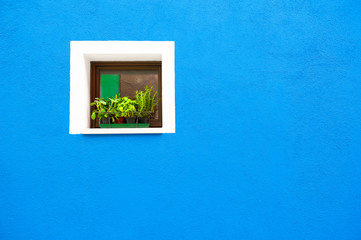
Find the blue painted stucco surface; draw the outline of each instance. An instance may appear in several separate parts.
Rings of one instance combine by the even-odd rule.
[[[35,239],[225,239],[361,239],[361,2],[348,0],[325,1],[262,1],[258,0],[232,1],[46,1],[2,0],[0,6],[0,76],[1,114],[0,125],[0,240]],[[69,100],[70,40],[175,40],[176,62],[176,134],[97,136],[69,135]]]

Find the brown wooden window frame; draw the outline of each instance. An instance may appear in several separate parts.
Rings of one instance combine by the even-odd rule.
[[[162,61],[120,61],[122,62],[116,61],[91,61],[90,88],[90,103],[94,101],[95,99],[100,97],[100,71],[103,70],[158,70],[158,95],[160,100],[158,106],[158,119],[150,119],[150,127],[162,127],[162,101],[161,103],[162,95]],[[99,124],[97,119],[91,120],[89,114],[89,118],[91,122],[91,128],[99,128]],[[91,107],[91,111],[95,108]]]

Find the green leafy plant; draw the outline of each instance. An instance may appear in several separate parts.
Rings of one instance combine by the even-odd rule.
[[[137,111],[139,112],[139,117],[152,118],[154,114],[155,108],[158,105],[159,99],[156,102],[156,97],[158,93],[157,91],[153,93],[152,90],[153,90],[153,86],[149,87],[150,86],[146,86],[143,91],[136,91],[135,99],[137,107]]]
[[[91,115],[91,119],[95,120],[98,116],[99,124],[102,118],[110,118],[114,123],[117,118],[123,117],[130,118],[135,117],[152,118],[154,114],[156,105],[157,106],[160,100],[157,97],[158,92],[153,92],[153,87],[146,86],[143,91],[136,91],[135,96],[135,101],[128,97],[120,97],[120,94],[110,98],[106,100],[103,98],[96,98],[90,105],[95,107]]]
[[[121,100],[116,96],[112,98],[108,98],[108,101],[103,98],[95,98],[94,102],[93,102],[89,105],[94,106],[97,108],[93,110],[91,116],[91,120],[95,120],[97,116],[100,122],[102,118],[108,118],[108,117],[112,119],[112,123],[116,120],[114,118],[118,117],[117,112],[116,114],[116,109],[117,103]]]
[[[94,102],[91,103],[90,106],[96,106],[96,109],[93,110],[91,115],[91,119],[94,120],[95,120],[98,115],[99,122],[103,117],[107,117],[108,106],[108,102],[102,98],[95,98]]]
[[[109,112],[111,112],[114,116],[114,118],[119,119],[121,117],[123,117],[123,113],[120,111],[118,109],[119,104],[123,101],[119,93],[119,98],[118,95],[115,95],[115,97],[111,98],[108,99],[113,103],[111,109],[110,107]]]
[[[126,118],[136,117],[136,101],[131,99],[127,97],[124,97],[120,99],[122,100],[118,102],[116,109],[120,113],[122,117],[128,117]]]

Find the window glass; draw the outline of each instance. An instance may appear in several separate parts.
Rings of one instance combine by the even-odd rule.
[[[153,92],[157,91],[159,97],[159,85],[158,80],[159,78],[157,70],[100,70],[100,96],[103,98],[112,97],[120,93],[121,98],[126,96],[134,99],[135,93],[138,89],[139,91],[144,90],[145,86],[153,87]],[[154,119],[158,120],[158,111],[155,111]],[[158,101],[158,99],[155,100]]]
[[[145,86],[153,86],[153,91],[158,91],[158,70],[100,70],[101,80],[101,84],[100,88],[102,93],[102,89],[105,84],[107,88],[111,88],[110,92],[116,92],[116,94],[120,93],[122,97],[127,96],[133,98],[136,90],[143,90]],[[107,81],[103,85],[103,81],[104,77]],[[118,86],[115,84],[118,83]],[[104,97],[103,95],[100,97]]]

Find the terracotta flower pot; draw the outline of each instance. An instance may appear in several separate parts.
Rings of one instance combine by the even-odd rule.
[[[120,124],[124,123],[125,122],[125,118],[123,117],[119,117],[121,118],[115,119],[115,123]]]

